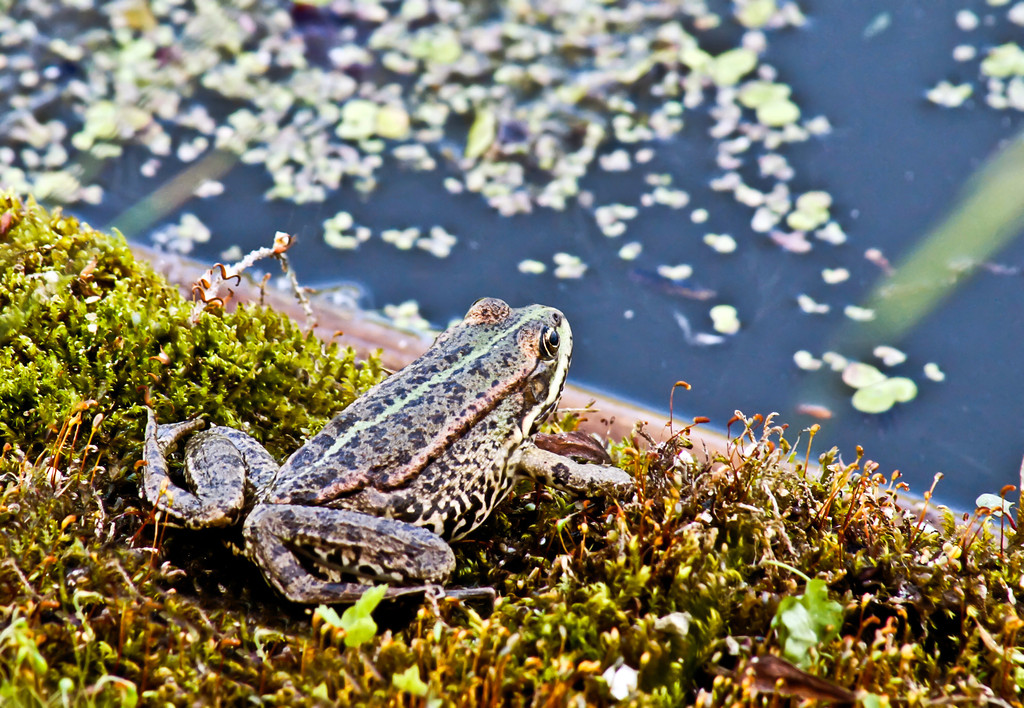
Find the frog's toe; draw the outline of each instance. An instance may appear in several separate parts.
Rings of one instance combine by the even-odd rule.
[[[151,408],[147,407],[147,427],[146,434],[147,438],[154,437],[161,451],[165,453],[174,448],[183,437],[203,427],[206,422],[200,417],[192,418],[184,421],[173,423],[157,424],[155,414]]]

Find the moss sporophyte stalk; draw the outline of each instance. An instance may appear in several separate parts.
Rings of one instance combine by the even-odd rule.
[[[212,308],[190,325],[191,304],[113,237],[8,193],[0,196],[0,573],[0,697],[10,704],[198,703],[260,701],[301,705],[500,704],[771,705],[784,696],[880,705],[999,701],[1018,705],[1024,681],[1024,650],[1018,605],[1024,552],[1014,516],[1015,489],[1003,489],[963,523],[941,508],[935,517],[899,506],[904,484],[858,450],[850,459],[836,450],[812,453],[808,433],[793,434],[772,417],[737,417],[728,452],[706,462],[689,453],[690,428],[639,430],[608,448],[612,458],[638,485],[633,499],[583,499],[524,483],[454,550],[453,587],[494,587],[494,606],[419,597],[344,608],[308,608],[287,602],[265,584],[256,568],[227,549],[239,539],[230,532],[176,527],[139,497],[146,401],[170,421],[202,413],[208,422],[245,431],[281,460],[320,430],[337,412],[385,376],[376,358],[358,362],[351,350],[320,341],[273,311],[246,305],[229,312]]]

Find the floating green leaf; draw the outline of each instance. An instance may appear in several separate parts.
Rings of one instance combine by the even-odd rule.
[[[410,118],[406,110],[400,106],[387,105],[380,108],[376,115],[375,127],[376,133],[379,137],[399,140],[407,138],[410,131]]]
[[[1024,75],[1024,50],[1013,41],[993,48],[981,63],[981,72],[987,76],[999,78],[1004,78],[1016,75],[1020,76]]]
[[[754,51],[743,48],[737,48],[725,52],[714,58],[708,68],[710,76],[717,86],[733,86],[745,75],[754,69],[757,65],[757,56]]]
[[[794,122],[800,118],[800,110],[798,106],[788,99],[780,99],[759,106],[756,111],[757,118],[760,123],[769,127],[781,127]]]
[[[777,11],[777,6],[775,0],[751,0],[744,5],[736,9],[735,14],[738,21],[744,26],[748,28],[755,29],[763,27]]]
[[[781,601],[771,625],[778,632],[785,657],[802,668],[808,668],[812,663],[810,650],[830,641],[838,635],[843,617],[843,608],[839,603],[828,598],[827,584],[822,579],[810,579],[802,595],[785,597]]]
[[[878,414],[889,410],[897,402],[907,402],[917,396],[917,385],[911,380],[904,377],[892,377],[878,383],[861,388],[852,397],[851,402],[855,409],[861,412],[872,414]]]
[[[860,362],[851,362],[844,368],[842,376],[843,381],[850,387],[859,389],[877,384],[885,381],[887,377],[876,367],[872,365]]]
[[[791,92],[790,87],[784,84],[780,84],[767,81],[752,81],[744,85],[739,94],[739,100],[741,104],[749,108],[756,108],[762,105],[789,98]]]
[[[346,102],[342,109],[342,119],[336,130],[336,134],[343,139],[352,140],[360,140],[372,137],[377,127],[377,118],[379,107],[375,102],[364,99],[353,99]]]
[[[497,134],[497,119],[492,110],[480,109],[477,113],[474,121],[468,133],[465,154],[467,158],[475,159],[484,154],[493,143]]]

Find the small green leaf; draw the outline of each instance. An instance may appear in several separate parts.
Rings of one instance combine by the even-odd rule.
[[[341,122],[336,129],[336,133],[340,138],[348,140],[360,140],[372,137],[376,130],[379,107],[375,102],[364,99],[350,99],[343,105]]]
[[[754,29],[763,27],[770,20],[777,10],[777,6],[775,0],[752,0],[734,11],[738,21],[745,27]]]
[[[424,696],[428,693],[429,686],[424,682],[420,678],[418,666],[414,664],[405,671],[401,673],[393,674],[392,679],[393,685],[400,690],[404,691],[417,696]]]
[[[813,579],[808,582],[803,595],[786,597],[780,603],[771,626],[776,629],[779,635],[785,658],[803,668],[807,668],[812,664],[810,650],[830,641],[838,635],[843,617],[843,607],[837,602],[829,599],[827,585],[821,579]]]
[[[999,78],[1004,78],[1016,75],[1024,75],[1024,50],[1013,41],[993,48],[981,63],[981,72],[987,76]]]
[[[468,133],[465,154],[466,158],[475,159],[484,154],[493,143],[497,134],[497,118],[492,111],[485,109],[479,109]]]
[[[859,389],[851,398],[851,403],[856,410],[868,414],[880,414],[890,410],[896,402],[890,391],[882,384],[877,384]]]
[[[891,377],[884,384],[891,393],[895,402],[903,403],[911,400],[916,397],[918,390],[917,386],[911,379],[904,377]]]
[[[762,124],[769,127],[781,127],[793,123],[800,118],[801,113],[799,107],[794,103],[788,99],[783,98],[765,103],[759,106],[756,110],[757,119]]]
[[[754,51],[744,48],[736,48],[722,53],[713,59],[708,68],[711,78],[717,86],[733,86],[745,75],[754,69],[757,65],[757,55]]]
[[[347,647],[357,647],[373,639],[376,634],[377,626],[371,615],[373,611],[386,594],[388,587],[386,584],[372,587],[366,590],[358,600],[342,614],[338,624],[345,632],[344,642]]]
[[[752,81],[744,84],[739,94],[739,100],[741,104],[749,108],[754,108],[777,101],[788,99],[791,93],[789,86],[766,81]]]
[[[872,365],[860,362],[852,362],[847,365],[842,374],[842,379],[849,387],[860,389],[880,383],[886,380],[887,376],[876,367]]]
[[[341,628],[341,618],[335,609],[329,606],[321,604],[316,608],[315,613],[321,617],[325,624],[334,628]]]

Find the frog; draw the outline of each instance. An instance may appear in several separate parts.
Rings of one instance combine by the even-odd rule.
[[[588,464],[542,449],[532,439],[542,421],[557,407],[572,357],[572,330],[561,310],[539,304],[516,308],[495,297],[476,300],[461,321],[441,333],[420,357],[375,385],[343,409],[281,465],[249,434],[223,425],[205,429],[201,416],[178,423],[158,424],[154,410],[147,406],[141,494],[158,510],[187,528],[242,527],[240,549],[260,570],[268,583],[290,601],[302,604],[342,604],[357,601],[369,584],[387,583],[386,598],[420,592],[460,597],[458,588],[444,588],[456,565],[451,545],[482,525],[521,478],[581,495],[626,498],[635,491],[631,475],[613,466]],[[180,483],[170,474],[167,456],[189,434]]]

